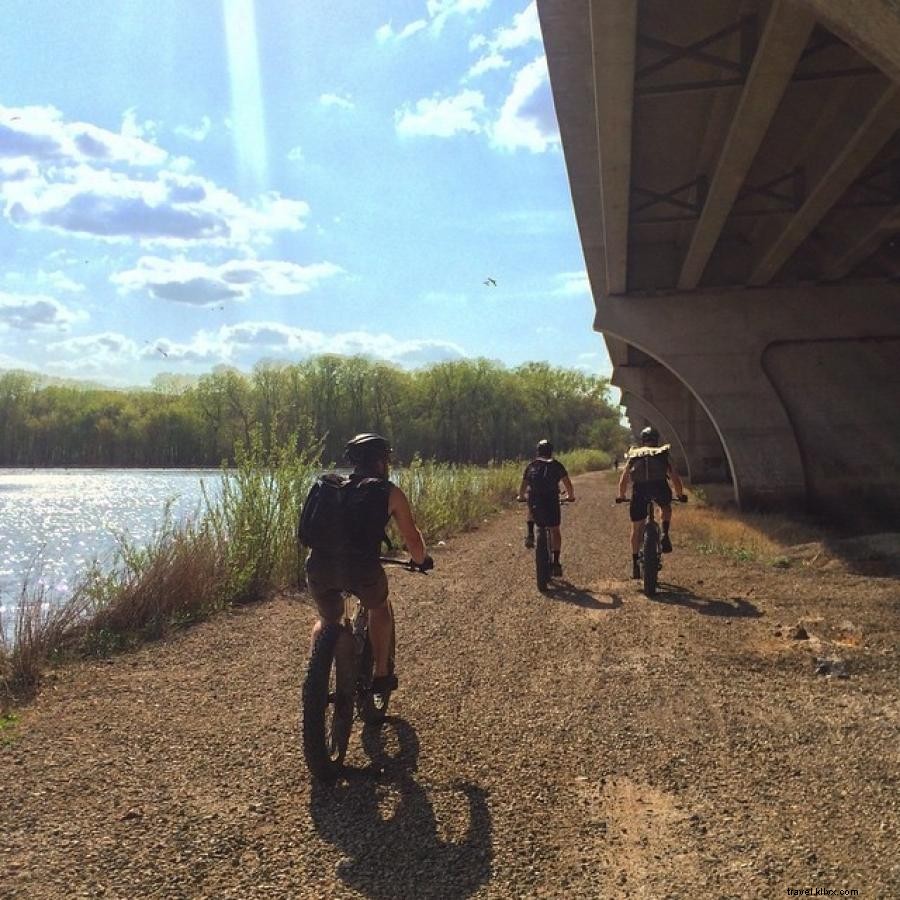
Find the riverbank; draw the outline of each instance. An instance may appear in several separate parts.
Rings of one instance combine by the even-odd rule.
[[[349,752],[350,776],[331,789],[310,785],[299,748],[297,701],[313,611],[301,597],[284,595],[228,613],[123,656],[78,663],[55,672],[35,701],[0,736],[0,778],[5,787],[0,823],[5,871],[0,896],[387,898],[692,896],[699,885],[722,896],[783,897],[788,888],[858,889],[861,896],[894,896],[900,888],[897,858],[900,766],[895,747],[900,720],[897,581],[797,565],[786,569],[692,550],[675,524],[676,553],[665,558],[662,591],[651,603],[627,576],[626,513],[611,503],[614,490],[607,473],[577,477],[578,502],[564,511],[564,577],[549,595],[537,593],[520,510],[507,511],[436,550],[437,569],[427,577],[397,571],[389,577],[398,620],[399,689],[381,738],[355,731]],[[842,660],[846,677],[836,667],[817,673],[819,659]]]

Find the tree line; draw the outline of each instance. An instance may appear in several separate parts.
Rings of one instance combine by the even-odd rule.
[[[537,439],[548,437],[560,451],[589,446],[615,453],[627,443],[627,433],[609,399],[607,379],[534,361],[511,369],[485,359],[445,362],[412,371],[362,357],[323,355],[295,364],[263,362],[248,375],[224,366],[192,382],[178,376],[158,376],[151,388],[122,390],[42,383],[40,376],[15,370],[0,374],[0,466],[191,467],[234,463],[237,449],[258,435],[268,448],[296,439],[303,448],[321,445],[324,462],[339,461],[346,438],[360,431],[378,431],[390,437],[402,462],[416,455],[441,461],[479,464],[530,455]]]

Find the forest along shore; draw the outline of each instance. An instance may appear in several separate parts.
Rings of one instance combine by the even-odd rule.
[[[695,552],[680,543],[675,511],[674,554],[666,557],[658,599],[646,599],[628,575],[627,512],[613,506],[614,485],[604,472],[576,478],[577,503],[564,509],[563,578],[547,596],[537,592],[520,509],[502,514],[435,551],[437,570],[428,576],[392,571],[401,686],[381,734],[353,733],[347,778],[330,788],[310,784],[298,746],[298,691],[314,612],[302,597],[284,597],[222,616],[128,655],[63,668],[0,734],[0,859],[0,897],[552,897],[689,897],[700,886],[724,896],[769,897],[804,888],[857,889],[861,898],[900,894],[898,756],[898,581],[793,567],[784,570]]]

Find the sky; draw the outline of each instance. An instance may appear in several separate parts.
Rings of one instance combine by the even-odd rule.
[[[600,335],[592,331],[593,310],[560,144],[535,3],[522,0],[156,0],[6,0],[0,73],[0,369],[16,368],[118,386],[148,385],[161,373],[200,375],[226,364],[247,372],[266,359],[295,362],[320,353],[363,354],[408,368],[461,358],[487,357],[511,367],[535,359],[607,376],[611,369]]]

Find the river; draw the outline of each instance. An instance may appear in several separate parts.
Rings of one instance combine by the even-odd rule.
[[[67,597],[73,581],[97,559],[102,565],[111,563],[121,534],[137,545],[146,545],[162,524],[167,503],[172,517],[179,521],[201,509],[203,499],[201,483],[213,497],[218,495],[221,485],[220,471],[212,469],[0,469],[0,614],[14,606],[25,579],[42,587],[50,602]]]

